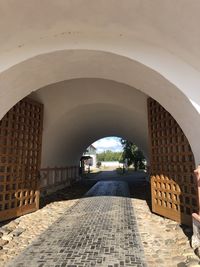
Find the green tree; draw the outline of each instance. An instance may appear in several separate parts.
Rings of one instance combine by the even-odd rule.
[[[105,151],[101,153],[97,154],[97,161],[120,161],[122,157],[122,152],[114,152],[110,150],[106,150],[108,151]]]
[[[122,139],[121,138],[121,143],[123,147],[123,151],[122,156],[124,162],[126,158],[127,159],[127,163],[129,167],[132,163],[134,165],[134,169],[137,171],[139,169],[144,169],[145,167],[145,163],[144,165],[145,159],[145,158],[142,152],[143,151],[140,151],[138,147],[130,141]]]

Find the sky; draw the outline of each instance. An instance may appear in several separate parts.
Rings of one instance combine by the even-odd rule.
[[[114,136],[110,137],[106,137],[98,140],[92,144],[97,150],[97,153],[100,153],[107,150],[110,150],[115,152],[122,151],[122,146],[120,142],[120,138],[119,137],[115,137]]]

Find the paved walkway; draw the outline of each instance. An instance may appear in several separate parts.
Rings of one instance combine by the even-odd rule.
[[[60,218],[21,254],[13,261],[6,265],[10,267],[41,267],[46,266],[51,267],[60,267],[69,266],[73,267],[88,266],[107,266],[112,267],[129,266],[142,267],[146,266],[144,258],[144,254],[131,201],[129,194],[128,187],[125,182],[115,181],[103,181],[97,183],[87,194],[85,198],[81,199],[72,207],[67,210]]]
[[[192,229],[152,213],[149,207],[150,193],[149,186],[144,181],[144,176],[141,172],[133,173],[132,179],[128,172],[124,175],[111,177],[116,183],[110,183],[106,177],[107,172],[103,172],[101,175],[102,180],[109,183],[100,184],[96,185],[92,190],[87,192],[96,181],[87,184],[82,182],[71,187],[60,190],[41,201],[43,204],[40,209],[33,213],[27,214],[18,218],[14,219],[9,222],[0,224],[0,267],[10,266],[16,267],[20,259],[24,263],[19,266],[44,266],[43,259],[50,258],[46,266],[90,266],[94,265],[97,260],[96,266],[117,266],[112,257],[120,261],[125,266],[139,266],[128,261],[135,257],[130,258],[126,252],[127,242],[131,242],[127,253],[132,252],[138,254],[138,260],[144,260],[142,254],[141,248],[135,221],[136,219],[145,255],[145,259],[147,263],[148,267],[195,267],[200,266],[200,261],[190,246],[190,241]],[[127,184],[118,183],[119,177],[129,184],[130,198],[128,198]],[[71,260],[78,260],[78,257],[86,262],[79,265],[71,262]],[[93,197],[80,199],[86,192]],[[27,262],[28,258],[35,258],[31,263]],[[109,252],[109,248],[114,244],[114,253],[112,248]],[[94,239],[96,235],[100,236],[98,240]],[[56,261],[49,265],[54,258]],[[136,243],[139,247],[133,248]],[[127,229],[131,230],[127,235]],[[84,237],[88,232],[88,238]],[[69,209],[74,213],[70,214]],[[8,264],[11,259],[12,263]],[[64,248],[64,252],[60,251]]]
[[[145,179],[147,175],[145,172],[141,171],[127,173],[127,172],[123,175],[116,172],[118,171],[110,169],[109,170],[105,170],[98,173],[93,177],[93,176],[92,172],[91,175],[89,174],[87,179],[85,180],[89,180],[100,181],[105,180],[126,181],[130,184],[130,183],[134,183],[145,181]]]

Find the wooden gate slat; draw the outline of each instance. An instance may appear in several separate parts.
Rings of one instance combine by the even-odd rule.
[[[39,173],[41,161],[42,129],[43,125],[43,105],[29,98],[25,98],[16,104],[4,117],[0,122],[0,222],[11,218],[20,216],[38,209],[39,207]]]
[[[195,180],[193,173],[195,166],[194,157],[189,143],[181,128],[169,112],[168,112],[157,102],[149,97],[148,102],[148,111],[149,133],[150,155],[151,188],[152,200],[152,211],[163,216],[184,224],[191,225],[192,221],[191,214],[197,211],[197,190]]]

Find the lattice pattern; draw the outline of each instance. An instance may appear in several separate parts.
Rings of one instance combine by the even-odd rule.
[[[4,117],[0,122],[0,219],[1,221],[27,213],[37,209],[39,204],[39,193],[38,188],[39,172],[41,156],[41,143],[42,133],[43,111],[43,106],[35,101],[25,98],[14,106]]]
[[[151,161],[151,177],[152,199],[152,207],[153,211],[164,216],[185,224],[191,224],[191,214],[197,210],[197,189],[193,172],[195,168],[194,158],[188,141],[180,127],[173,117],[160,105],[154,99],[149,99],[148,102],[149,126]]]

